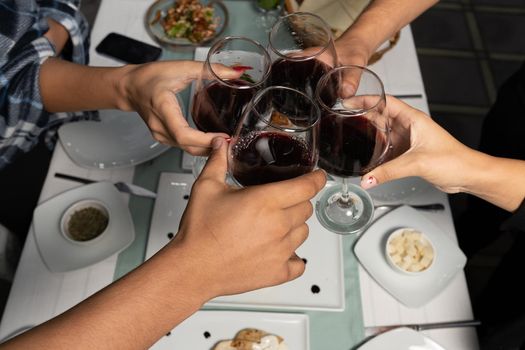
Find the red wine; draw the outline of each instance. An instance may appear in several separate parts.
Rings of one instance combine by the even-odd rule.
[[[269,132],[250,133],[237,141],[232,150],[233,161],[232,172],[233,177],[243,186],[248,186],[280,181],[296,177],[312,171],[315,165],[315,159],[310,151],[304,141],[281,133]]]
[[[330,70],[330,67],[324,63],[315,59],[305,60],[307,61],[292,61],[284,59],[278,59],[272,64],[270,77],[269,78],[270,85],[278,85],[290,87],[305,93],[309,96],[313,98],[317,84],[323,75]]]
[[[357,116],[339,117],[333,114],[324,114],[321,119],[319,153],[320,151],[319,166],[332,175],[344,177],[363,175],[376,165],[386,146],[386,141],[383,135],[376,127],[376,126],[363,116]]]
[[[234,133],[237,124],[241,117],[244,107],[251,99],[255,93],[255,88],[250,88],[236,89],[223,84],[219,82],[213,82],[196,93],[193,100],[192,115],[194,121],[198,129],[205,132],[222,132],[231,135]],[[248,82],[240,79],[230,80],[231,84],[239,86],[251,86]]]

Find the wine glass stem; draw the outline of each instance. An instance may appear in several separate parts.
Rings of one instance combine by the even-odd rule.
[[[357,212],[354,201],[351,197],[349,192],[348,179],[343,177],[342,181],[342,185],[341,194],[338,201],[339,202],[339,206],[345,209],[346,211],[346,215],[351,217],[355,220],[357,216]]]

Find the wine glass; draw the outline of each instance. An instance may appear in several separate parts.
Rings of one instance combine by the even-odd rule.
[[[280,18],[273,26],[269,38],[269,50],[274,60],[268,80],[270,85],[288,86],[303,92],[314,98],[315,89],[321,77],[327,72],[338,65],[337,57],[332,33],[328,25],[318,16],[310,13],[296,12]]]
[[[385,161],[391,150],[390,127],[387,114],[385,113],[386,99],[382,82],[377,75],[365,67],[348,65],[336,68],[322,77],[316,90],[316,98],[320,106],[321,113],[319,157],[319,166],[338,179],[341,179],[341,184],[330,186],[325,189],[316,205],[316,211],[319,221],[327,228],[337,233],[344,234],[358,233],[364,230],[373,218],[374,206],[370,195],[358,185],[349,183],[348,177],[363,175]]]
[[[257,11],[261,12],[261,16],[256,18],[256,24],[258,27],[263,28],[266,32],[270,31],[272,26],[283,11],[284,4],[284,0],[253,0],[253,4]]]
[[[258,92],[247,107],[234,135],[229,144],[229,172],[235,182],[241,186],[250,186],[290,179],[312,171],[316,166],[318,158],[318,146],[320,111],[315,101],[304,93],[288,87],[278,86],[270,86]]]
[[[206,132],[220,132],[232,135],[242,114],[243,110],[255,94],[255,92],[263,87],[269,75],[271,63],[270,55],[261,44],[249,38],[238,36],[231,36],[224,38],[213,45],[209,51],[200,76],[195,83],[195,87],[191,110],[192,117],[197,129]],[[206,161],[206,157],[195,157],[192,168],[194,175],[198,176]],[[232,67],[239,72],[239,77],[233,79],[226,76],[220,65]]]

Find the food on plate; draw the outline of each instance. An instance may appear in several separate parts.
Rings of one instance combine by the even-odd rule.
[[[406,272],[422,272],[430,267],[434,259],[434,250],[431,243],[422,232],[417,230],[404,228],[393,232],[387,242],[386,250],[391,262],[396,266]]]
[[[80,241],[83,242],[91,240],[99,236],[106,229],[109,220],[107,215],[100,209],[93,207],[87,207],[74,212],[71,216],[67,226],[67,230],[69,237],[76,241]]]
[[[289,350],[283,338],[277,335],[270,334],[262,330],[251,328],[247,328],[240,331],[235,335],[234,339],[222,341],[216,344],[213,350]]]
[[[165,11],[158,10],[151,24],[159,22],[163,28],[166,35],[171,38],[184,38],[194,43],[198,43],[210,38],[215,34],[218,23],[218,19],[215,15],[213,6],[208,5],[204,5],[198,0],[177,0]]]

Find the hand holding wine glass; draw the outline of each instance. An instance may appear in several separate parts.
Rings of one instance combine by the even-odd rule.
[[[193,121],[199,131],[232,135],[245,107],[257,91],[262,88],[266,81],[270,70],[270,58],[265,48],[256,41],[243,37],[225,37],[210,48],[200,76],[195,85],[195,90],[191,108]],[[196,157],[193,162],[192,169],[193,173],[197,177],[205,163],[205,157]],[[235,77],[225,71],[223,67],[229,67],[236,73]]]
[[[316,97],[320,105],[321,113],[319,166],[334,176],[341,179],[341,185],[336,185],[326,188],[316,208],[319,220],[327,228],[337,233],[345,234],[361,232],[372,219],[374,206],[369,194],[360,187],[348,183],[349,177],[362,175],[382,163],[390,154],[391,142],[388,116],[385,112],[386,100],[383,86],[378,76],[366,68],[358,66],[342,66],[334,69],[323,76],[316,90]],[[357,78],[359,83],[356,89],[353,85]]]
[[[363,188],[367,189],[386,182],[408,176],[419,176],[430,182],[443,191],[449,193],[463,192],[469,184],[468,167],[481,153],[469,148],[461,143],[424,113],[391,96],[387,96],[387,105],[386,112],[389,116],[391,128],[391,137],[393,145],[392,160],[388,161],[363,175],[361,182]]]

